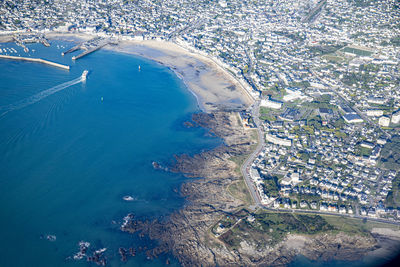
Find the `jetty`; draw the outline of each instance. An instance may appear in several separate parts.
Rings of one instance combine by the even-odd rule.
[[[0,58],[15,60],[26,61],[32,62],[36,62],[52,66],[68,70],[70,69],[70,66],[57,63],[46,60],[39,58],[33,58],[23,57],[4,55],[0,55]]]
[[[67,55],[65,54],[71,53],[77,50],[80,50],[82,45],[83,45],[84,41],[83,43],[77,45],[64,52],[61,53],[62,56]]]
[[[83,50],[85,51],[80,54],[72,57],[72,60],[76,60],[96,51],[105,46],[109,44],[117,44],[117,42],[113,40],[107,39],[100,37],[96,37],[90,40],[86,41],[85,41],[71,48],[66,51],[61,53],[62,56],[67,55],[65,54],[71,53],[78,50]]]
[[[105,46],[108,44],[109,44],[109,42],[105,42],[105,43],[100,44],[94,47],[89,49],[82,53],[76,56],[74,56],[73,55],[72,60],[76,60],[85,56]]]

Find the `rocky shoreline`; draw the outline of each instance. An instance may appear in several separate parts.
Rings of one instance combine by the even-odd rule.
[[[304,235],[288,234],[286,238],[273,246],[266,245],[261,247],[250,240],[245,239],[236,247],[229,246],[222,238],[218,238],[211,230],[221,218],[231,216],[247,206],[244,201],[231,195],[227,189],[230,185],[242,179],[238,170],[238,166],[232,159],[249,155],[256,144],[256,139],[252,130],[245,130],[240,123],[237,113],[222,111],[209,114],[205,113],[194,114],[190,123],[207,129],[216,136],[224,140],[224,144],[214,149],[193,156],[181,155],[175,157],[176,164],[170,167],[170,171],[182,173],[188,177],[203,177],[184,183],[181,187],[180,192],[186,199],[186,204],[181,210],[174,213],[167,219],[150,221],[143,221],[132,218],[123,225],[122,230],[131,233],[138,233],[159,241],[160,246],[148,253],[155,257],[159,254],[169,251],[173,253],[183,266],[280,266],[289,264],[297,255],[301,254],[312,260],[355,260],[359,259],[367,253],[379,247],[376,239],[371,235],[351,235],[339,232],[323,232],[313,235]]]

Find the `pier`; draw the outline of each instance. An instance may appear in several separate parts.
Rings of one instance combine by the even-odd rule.
[[[61,53],[62,56],[66,55],[67,53],[71,53],[82,48],[80,47],[84,44],[82,43],[80,44],[79,44],[73,47],[66,51]]]
[[[110,43],[108,42],[101,44],[95,47],[91,48],[86,51],[82,53],[77,56],[73,56],[72,59],[72,60],[76,60],[85,56],[103,47],[108,44]]]
[[[77,50],[83,50],[85,51],[80,54],[72,57],[72,60],[76,60],[85,56],[109,44],[116,44],[116,41],[110,40],[105,39],[101,37],[96,37],[92,39],[79,44],[73,47],[66,51],[61,53],[62,56],[67,55],[65,54],[71,53]]]
[[[0,55],[0,58],[15,60],[26,61],[32,62],[36,62],[49,65],[52,66],[68,70],[70,69],[70,66],[57,63],[46,60],[39,58],[31,58],[14,56],[2,55]]]

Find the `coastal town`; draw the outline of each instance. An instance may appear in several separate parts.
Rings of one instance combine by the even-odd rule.
[[[350,0],[346,1],[298,1],[288,0],[276,2],[264,1],[199,1],[117,1],[5,1],[1,2],[0,25],[1,34],[13,34],[15,42],[26,48],[25,43],[38,42],[49,45],[45,37],[48,32],[85,33],[118,40],[161,40],[173,42],[191,51],[207,56],[231,74],[255,101],[252,108],[238,112],[245,128],[251,130],[257,128],[262,142],[243,172],[255,202],[261,207],[284,210],[315,211],[396,221],[400,221],[399,169],[400,89],[399,63],[400,59],[400,20],[399,3],[395,1]],[[33,34],[26,38],[19,34],[27,32]]]
[[[181,123],[179,130],[199,128],[207,130],[205,136],[220,139],[222,144],[193,155],[175,155],[171,164],[156,158],[148,163],[149,177],[157,173],[182,175],[189,178],[170,190],[186,202],[169,215],[159,213],[157,208],[148,208],[156,217],[146,217],[149,200],[128,191],[107,197],[125,209],[89,226],[107,229],[107,235],[124,232],[136,235],[126,243],[108,243],[96,235],[96,241],[84,235],[65,260],[82,260],[102,266],[129,261],[145,262],[162,259],[166,266],[177,259],[182,266],[285,266],[302,255],[311,260],[356,260],[380,249],[393,254],[398,253],[400,234],[400,3],[396,0],[308,0],[304,1],[238,0],[76,0],[66,1],[44,0],[5,0],[0,3],[0,60],[24,61],[55,69],[66,76],[74,74],[82,62],[85,67],[75,79],[39,92],[1,110],[1,116],[31,104],[75,84],[88,85],[95,74],[84,62],[102,48],[146,58],[161,64],[177,76],[195,97],[199,108]],[[37,47],[52,47],[57,46],[57,57],[34,57]],[[39,238],[53,243],[66,237],[59,231],[51,229]],[[146,74],[146,66],[142,63],[134,66],[128,75]],[[106,107],[108,98],[95,94],[93,102]],[[135,205],[144,204],[136,215]],[[162,197],[162,205],[170,199]]]

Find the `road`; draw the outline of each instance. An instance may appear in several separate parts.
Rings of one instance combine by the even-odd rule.
[[[261,151],[264,146],[264,137],[263,132],[261,129],[261,125],[259,119],[259,101],[256,101],[251,108],[250,107],[253,120],[256,125],[257,132],[258,136],[258,144],[256,148],[243,164],[241,167],[241,171],[252,198],[256,206],[261,206],[261,200],[254,183],[251,179],[250,175],[250,171],[251,165],[255,159]]]

